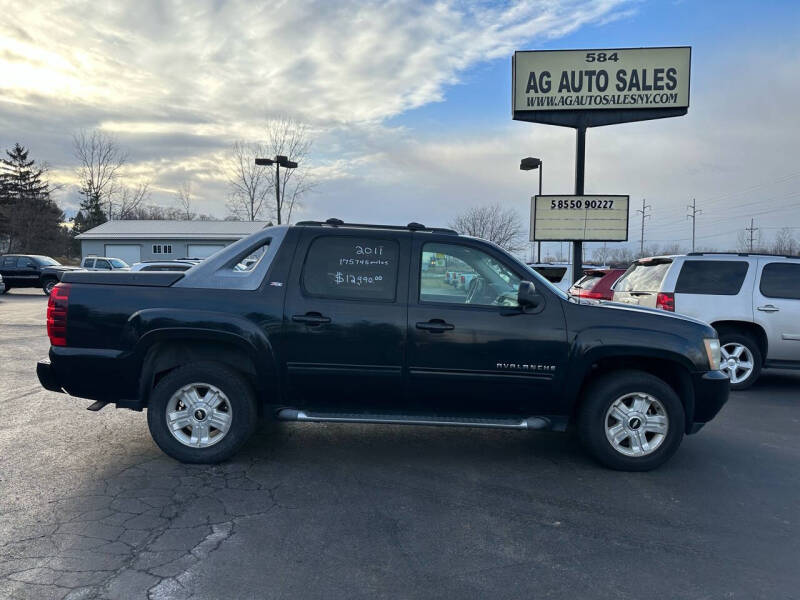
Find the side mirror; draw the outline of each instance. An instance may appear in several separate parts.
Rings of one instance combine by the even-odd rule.
[[[543,304],[544,298],[537,292],[533,283],[529,281],[521,281],[519,285],[517,297],[518,304],[522,308],[536,308]]]

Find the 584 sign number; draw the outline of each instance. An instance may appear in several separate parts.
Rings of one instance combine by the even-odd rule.
[[[619,59],[617,51],[610,54],[603,52],[588,52],[585,56],[585,62],[618,62]]]

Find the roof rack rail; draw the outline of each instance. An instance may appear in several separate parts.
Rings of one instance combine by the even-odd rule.
[[[297,222],[294,226],[315,226],[346,227],[372,229],[404,230],[411,231],[417,231],[446,234],[451,235],[458,235],[457,231],[448,228],[428,227],[420,223],[412,222],[404,226],[374,224],[352,223],[347,223],[337,218],[330,218],[324,221],[305,221]]]
[[[690,252],[685,255],[690,256],[719,255],[742,256],[740,257],[754,256],[777,257],[796,259],[800,259],[800,256],[796,255],[789,255],[760,252],[738,252],[711,251],[707,252]]]

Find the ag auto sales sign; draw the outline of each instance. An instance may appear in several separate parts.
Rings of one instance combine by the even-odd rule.
[[[670,47],[666,48],[647,48],[551,51],[516,51],[513,60],[513,110],[514,114],[530,111],[579,111],[605,109],[665,109],[688,108],[689,102],[691,47]]]

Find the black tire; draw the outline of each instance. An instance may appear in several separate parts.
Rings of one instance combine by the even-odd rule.
[[[578,433],[580,441],[589,454],[599,462],[612,469],[624,471],[648,471],[661,465],[673,455],[680,445],[685,429],[685,414],[683,406],[675,391],[661,379],[641,371],[628,370],[611,372],[600,377],[589,385],[582,397],[578,413]],[[666,413],[668,420],[667,430],[659,446],[651,453],[640,456],[628,456],[616,449],[606,435],[607,414],[614,401],[632,393],[645,393],[658,400]]]
[[[4,289],[1,292],[0,290],[0,295],[7,293],[11,289],[10,287],[6,285]]]
[[[183,463],[214,464],[227,460],[237,453],[251,436],[258,422],[258,413],[254,394],[250,385],[238,372],[223,364],[211,362],[189,364],[178,368],[166,375],[156,386],[151,395],[147,411],[147,421],[152,438],[161,449],[168,455]],[[231,421],[229,430],[219,442],[204,448],[190,447],[178,440],[171,432],[167,422],[167,406],[172,396],[182,388],[193,383],[209,384],[221,390],[230,404]]]
[[[763,364],[763,357],[760,347],[754,337],[746,333],[742,333],[734,331],[727,331],[723,330],[719,335],[721,347],[731,344],[738,344],[744,346],[751,355],[753,359],[753,369],[749,376],[741,382],[735,383],[731,383],[730,388],[735,391],[747,389],[753,385],[760,375]]]
[[[53,288],[59,283],[57,278],[48,278],[43,281],[42,286],[43,291],[45,295],[49,296],[51,293]]]

